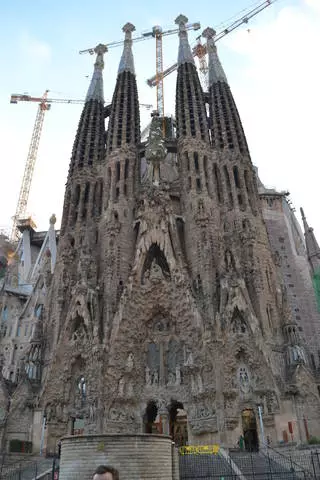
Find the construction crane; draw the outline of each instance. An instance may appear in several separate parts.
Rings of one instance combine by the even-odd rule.
[[[65,103],[76,104],[83,103],[83,100],[57,99],[52,99],[48,98],[49,89],[48,91],[47,89],[41,97],[32,97],[26,94],[12,94],[11,97],[10,103],[16,104],[21,101],[34,102],[39,102],[37,113],[25,167],[17,205],[15,214],[13,218],[13,224],[10,237],[11,241],[17,241],[19,238],[19,233],[17,229],[17,221],[25,215],[31,186],[34,169],[42,130],[45,113],[47,111],[51,108],[51,103]]]
[[[265,0],[257,5],[252,9],[247,12],[247,13],[231,23],[221,31],[215,35],[215,42],[216,42],[240,26],[248,23],[250,19],[254,17],[262,11],[276,2],[278,0]],[[201,44],[201,39],[200,35],[197,39],[197,43],[192,50],[193,56],[198,57],[200,65],[200,71],[202,75],[203,82],[205,87],[208,88],[207,79],[208,68],[206,60],[206,56],[207,50],[206,45]],[[167,76],[176,70],[177,70],[178,64],[176,63],[163,71],[162,80]],[[147,80],[147,84],[151,87],[157,86],[159,81],[157,71],[154,76]]]
[[[131,38],[133,42],[139,42],[153,38],[156,40],[156,73],[155,77],[157,81],[155,84],[157,88],[156,96],[157,102],[157,109],[160,118],[164,118],[164,98],[163,79],[164,75],[163,68],[163,60],[162,37],[179,33],[179,28],[174,28],[163,31],[160,26],[154,26],[151,31],[144,32],[139,36]],[[198,30],[202,27],[199,22],[194,23],[190,23],[186,25],[186,30]],[[124,44],[124,40],[111,42],[105,45],[108,49],[120,46]],[[94,48],[90,48],[79,52],[81,54],[85,53],[94,54]]]
[[[13,220],[13,224],[10,237],[11,241],[16,241],[19,237],[19,233],[17,229],[17,224],[18,220],[25,216],[27,208],[28,201],[33,175],[43,124],[45,112],[50,109],[52,103],[69,104],[84,104],[85,100],[70,99],[48,98],[49,89],[48,91],[47,89],[41,97],[33,97],[27,94],[12,94],[11,96],[10,103],[15,104],[19,102],[35,102],[39,103],[38,109],[34,126],[30,145],[26,162],[16,210]],[[152,109],[154,105],[150,104],[139,104],[148,109]]]

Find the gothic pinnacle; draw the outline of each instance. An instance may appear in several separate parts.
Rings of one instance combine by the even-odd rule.
[[[190,46],[188,41],[188,37],[186,27],[187,21],[188,23],[188,18],[181,14],[176,18],[175,22],[179,27],[179,35],[180,39],[178,57],[178,66],[179,66],[185,63],[190,63],[194,65],[194,60]]]
[[[217,53],[217,49],[215,44],[214,39],[216,33],[214,29],[208,27],[203,31],[202,36],[207,39],[207,50],[209,62],[209,88],[213,84],[219,82],[223,82],[228,83],[227,79],[221,64]]]
[[[132,51],[132,32],[135,31],[135,26],[129,22],[124,25],[122,29],[125,34],[124,46],[122,56],[120,62],[118,71],[118,75],[126,70],[134,75],[135,74],[133,54]]]
[[[86,102],[92,100],[96,100],[100,102],[104,103],[103,84],[103,77],[102,73],[104,66],[104,61],[103,56],[107,51],[107,45],[99,44],[94,50],[97,55],[96,60],[94,66],[94,71],[90,85],[87,94],[86,98]]]

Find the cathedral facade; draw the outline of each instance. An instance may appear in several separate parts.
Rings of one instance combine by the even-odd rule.
[[[317,353],[320,317],[313,297],[313,322],[304,336],[301,330],[306,314],[298,321],[281,264],[267,232],[268,223],[262,211],[267,193],[260,191],[237,108],[216,50],[213,29],[207,28],[202,34],[206,38],[209,63],[209,93],[203,93],[187,36],[187,18],[181,15],[176,20],[179,30],[179,44],[175,123],[163,133],[164,121],[153,112],[148,140],[141,143],[138,95],[132,50],[133,24],[124,25],[125,40],[106,132],[102,74],[105,46],[96,47],[96,63],[75,139],[66,187],[63,215],[54,272],[48,281],[43,318],[25,362],[27,366],[17,389],[30,383],[30,367],[35,357],[40,369],[33,383],[31,412],[35,443],[52,452],[61,436],[69,434],[116,433],[169,433],[177,445],[217,442],[229,446],[235,446],[239,437],[243,434],[247,448],[255,449],[269,436],[274,443],[287,440],[290,434],[302,442],[310,434],[320,436],[320,399],[317,384],[318,359],[311,361]],[[313,337],[312,352],[308,347]]]

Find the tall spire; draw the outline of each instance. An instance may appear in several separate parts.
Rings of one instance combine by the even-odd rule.
[[[94,71],[90,85],[87,94],[86,98],[86,102],[92,100],[96,100],[104,103],[103,84],[103,77],[102,73],[104,66],[104,61],[103,56],[107,51],[107,45],[99,44],[94,50],[97,55],[95,64],[94,65]]]
[[[207,117],[205,103],[203,93],[194,61],[191,49],[188,40],[186,26],[188,19],[183,15],[179,15],[174,22],[179,26],[179,36],[180,40],[178,58],[178,68],[176,88],[176,109],[177,131],[177,138],[192,137],[202,140],[209,144],[209,137]]]
[[[215,44],[214,39],[216,32],[213,28],[208,27],[203,31],[202,36],[207,39],[207,50],[209,63],[208,68],[209,66],[209,88],[213,84],[219,82],[223,82],[228,83],[225,73],[221,64],[217,53],[217,49]]]
[[[188,21],[187,17],[181,14],[176,18],[175,22],[179,27],[179,37],[180,39],[178,57],[178,66],[179,66],[185,63],[190,63],[195,64],[191,49],[188,40],[188,36],[186,28],[186,25]]]
[[[113,96],[108,128],[107,143],[107,153],[108,153],[129,144],[136,145],[140,142],[140,120],[138,96],[132,49],[132,33],[136,27],[130,23],[126,23],[122,29],[125,34],[124,47],[119,66],[116,85]]]
[[[135,31],[135,26],[129,22],[124,25],[122,29],[125,34],[124,46],[122,55],[119,66],[118,73],[119,74],[125,71],[135,74],[133,54],[132,51],[132,32]]]
[[[214,40],[215,30],[209,27],[204,30],[203,35],[207,40],[207,48],[209,59],[209,99],[210,115],[211,135],[212,145],[214,149],[236,151],[249,157],[249,152],[245,136],[237,108],[225,74],[217,54],[217,50]]]
[[[320,248],[314,233],[313,228],[309,227],[307,220],[304,213],[304,209],[300,208],[304,229],[306,247],[309,261],[311,265],[314,274],[320,267]]]

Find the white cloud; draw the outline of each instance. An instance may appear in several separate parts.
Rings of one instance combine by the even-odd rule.
[[[297,207],[304,206],[306,213],[320,240],[320,223],[316,195],[318,190],[320,172],[319,155],[319,126],[318,117],[320,109],[320,64],[318,60],[318,48],[320,41],[320,17],[319,0],[305,0],[305,4],[298,7],[288,7],[281,9],[273,21],[258,27],[250,27],[250,34],[246,31],[239,31],[227,37],[224,42],[228,48],[241,55],[242,67],[236,71],[236,78],[228,78],[237,102],[251,149],[253,162],[258,166],[262,181],[281,190],[286,188],[291,192],[293,202]]]

